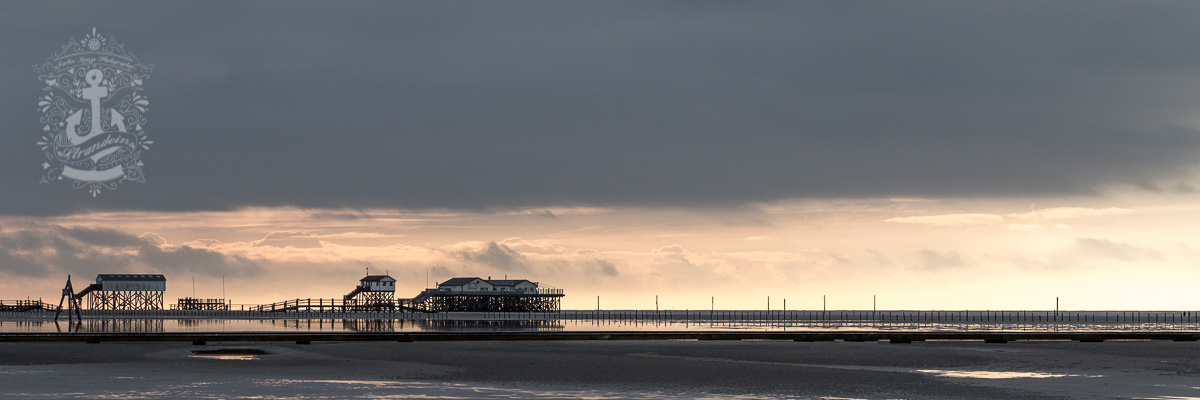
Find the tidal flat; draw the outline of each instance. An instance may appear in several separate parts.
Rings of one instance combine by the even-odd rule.
[[[179,343],[0,343],[0,397],[29,399],[180,398],[326,399],[331,398],[534,398],[647,399],[651,398],[988,399],[1200,398],[1200,343],[1159,341],[1086,343],[1029,341],[1000,344],[960,341],[938,341],[898,344],[879,342],[706,341],[568,341],[538,342],[473,341],[467,342],[315,342],[308,345],[274,342],[214,342],[201,346]]]

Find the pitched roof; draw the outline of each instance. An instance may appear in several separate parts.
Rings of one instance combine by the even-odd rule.
[[[97,281],[158,281],[165,282],[166,280],[164,275],[160,274],[99,274],[97,277]]]
[[[387,280],[395,281],[396,280],[388,275],[369,275],[359,280],[362,282],[376,282],[380,281]]]
[[[487,282],[495,286],[515,286],[523,282],[527,282],[534,283],[527,280],[487,280]]]
[[[478,277],[456,277],[448,280],[439,284],[438,286],[459,286],[467,284],[475,280],[483,280]]]

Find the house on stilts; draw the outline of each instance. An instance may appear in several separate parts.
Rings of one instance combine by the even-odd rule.
[[[513,280],[507,279],[497,280],[474,277],[457,277],[440,283],[437,288],[425,290],[411,300],[414,307],[434,312],[440,311],[509,312],[558,312],[561,308],[561,299],[564,295],[563,290],[544,286],[537,282],[521,279]]]

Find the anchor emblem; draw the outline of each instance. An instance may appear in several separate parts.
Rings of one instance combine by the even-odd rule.
[[[79,124],[86,109],[79,109],[66,118],[65,130],[59,135],[58,146],[66,148],[75,147],[85,143],[91,138],[95,138],[105,133],[103,113],[107,110],[109,125],[116,128],[115,132],[127,132],[122,115],[112,108],[101,108],[101,100],[109,95],[108,87],[100,85],[104,79],[102,70],[92,69],[85,74],[85,80],[91,86],[81,89],[82,98],[90,102],[90,130],[82,134],[78,133]],[[94,181],[106,181],[118,178],[124,175],[123,167],[118,164],[110,168],[102,170],[83,170],[69,166],[65,167],[62,173],[65,177],[77,180]],[[119,147],[108,147],[94,153],[89,158],[97,166],[103,158],[119,150]]]
[[[74,146],[84,143],[88,136],[97,136],[104,133],[101,115],[102,110],[101,100],[109,95],[108,86],[101,86],[103,79],[103,72],[98,69],[90,69],[85,76],[86,81],[90,86],[81,90],[83,98],[90,101],[91,120],[90,131],[82,134],[78,134],[78,129],[84,110],[79,110],[69,116],[66,120],[67,125],[61,138],[65,139],[64,146]],[[116,110],[108,108],[110,119],[119,132],[126,132],[123,118]]]
[[[142,95],[143,85],[154,66],[142,63],[113,38],[102,37],[94,30],[82,40],[71,39],[62,49],[34,68],[45,85],[46,94],[39,101],[44,133],[39,143],[47,160],[43,164],[44,172],[42,183],[70,179],[74,188],[87,188],[94,198],[102,189],[115,190],[119,183],[128,181],[144,183],[141,155],[153,142],[148,140],[144,128],[149,101]]]

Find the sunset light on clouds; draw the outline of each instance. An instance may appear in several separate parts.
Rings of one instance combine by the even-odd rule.
[[[101,272],[161,271],[173,277],[168,296],[191,295],[194,275],[197,295],[219,297],[223,276],[228,297],[239,303],[253,304],[298,297],[336,297],[367,268],[397,277],[399,291],[415,293],[434,283],[456,276],[535,277],[546,285],[569,290],[566,308],[592,308],[597,295],[605,308],[651,308],[656,294],[665,308],[701,308],[715,296],[718,308],[765,308],[768,295],[776,308],[787,298],[790,308],[819,308],[822,294],[828,296],[830,308],[869,309],[872,294],[888,309],[989,308],[1043,308],[1057,296],[1077,309],[1165,308],[1189,301],[1189,283],[1200,277],[1193,266],[1200,261],[1200,243],[1191,240],[1188,223],[1200,214],[1200,202],[1138,207],[1051,207],[1031,210],[1007,209],[993,201],[866,199],[780,202],[727,210],[636,208],[526,210],[499,212],[426,212],[386,210],[255,208],[224,212],[115,212],[45,218],[7,217],[0,238],[6,249],[3,272],[9,277],[0,290],[39,297],[41,287],[53,287],[68,273],[85,276]],[[1130,296],[1113,296],[1110,291],[1127,292]]]

